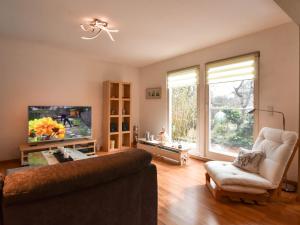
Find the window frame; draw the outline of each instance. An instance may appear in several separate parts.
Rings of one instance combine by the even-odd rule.
[[[196,127],[196,147],[198,150],[199,146],[199,127],[200,101],[199,89],[200,73],[200,65],[195,65],[187,67],[169,71],[168,70],[166,78],[167,98],[167,131],[169,135],[171,140],[172,140],[172,127],[171,129],[172,123],[170,122],[171,116],[171,106],[170,108],[171,101],[170,97],[171,93],[168,82],[168,77],[171,76],[172,73],[174,73],[187,70],[195,69],[197,72],[196,90],[197,96],[197,101],[196,99],[197,104],[197,108]]]
[[[210,133],[210,120],[209,122],[210,116],[209,99],[209,95],[210,91],[207,76],[207,69],[209,64],[215,63],[219,63],[229,61],[240,58],[244,57],[253,56],[255,57],[255,76],[256,74],[254,81],[254,108],[258,108],[259,104],[259,81],[260,77],[259,72],[260,57],[260,53],[258,50],[257,52],[253,52],[222,59],[214,61],[208,62],[205,65],[205,130],[204,157],[207,158],[215,160],[220,160],[231,161],[235,158],[232,156],[223,154],[215,152],[210,151],[210,139],[209,141]],[[253,136],[254,140],[255,140],[258,134],[259,124],[259,114],[257,110],[254,113],[254,119]]]

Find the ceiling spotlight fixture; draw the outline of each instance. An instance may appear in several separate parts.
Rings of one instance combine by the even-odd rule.
[[[89,40],[97,38],[100,35],[101,31],[105,31],[108,35],[112,41],[115,41],[111,33],[115,33],[120,31],[116,29],[112,29],[108,28],[108,23],[100,20],[98,19],[93,19],[93,20],[85,24],[81,24],[80,26],[82,30],[88,33],[93,34],[91,35],[93,36],[87,37],[82,36],[81,38],[85,40]]]

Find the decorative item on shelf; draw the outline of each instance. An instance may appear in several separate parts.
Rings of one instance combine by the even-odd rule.
[[[124,107],[122,110],[122,114],[125,115],[126,115],[126,111]]]
[[[117,132],[118,130],[118,124],[114,122],[111,122],[110,125],[110,132]]]
[[[116,115],[116,112],[113,108],[111,111],[111,115]]]
[[[122,122],[122,131],[129,131],[129,123],[127,122]]]
[[[163,129],[159,132],[158,137],[158,141],[163,144],[167,144],[165,143],[169,142],[169,138],[167,132],[166,133],[165,128],[161,128]]]
[[[147,88],[146,91],[146,99],[161,99],[161,87],[156,87],[158,88]]]
[[[111,140],[110,143],[110,149],[114,150],[115,146],[115,140]]]
[[[90,19],[92,20],[84,24],[81,24],[80,26],[82,30],[92,35],[93,36],[88,37],[82,36],[81,39],[88,40],[94,39],[98,37],[102,31],[106,32],[112,41],[115,41],[111,33],[115,33],[120,31],[116,29],[112,29],[108,27],[108,23],[104,21],[97,19]]]
[[[133,147],[136,147],[138,142],[138,127],[139,126],[135,125],[133,127]]]
[[[145,138],[148,142],[150,139],[150,132],[148,131],[147,130],[145,134]]]

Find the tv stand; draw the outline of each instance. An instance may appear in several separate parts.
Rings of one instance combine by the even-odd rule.
[[[19,148],[21,155],[21,165],[24,166],[28,165],[28,154],[32,152],[36,152],[48,150],[56,150],[60,147],[70,148],[78,150],[82,152],[87,155],[94,155],[96,152],[96,140],[92,139],[81,139],[79,140],[65,140],[58,142],[40,143],[32,145],[33,144],[23,144],[19,146]]]

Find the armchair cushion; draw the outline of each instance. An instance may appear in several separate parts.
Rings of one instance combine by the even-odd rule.
[[[251,194],[263,194],[267,193],[267,191],[266,189],[250,187],[247,187],[239,185],[223,185],[222,188],[222,190],[230,192],[246,193]]]
[[[208,173],[217,185],[223,189],[224,188],[237,185],[241,187],[264,189],[273,189],[274,185],[269,181],[263,177],[258,174],[254,173],[251,173],[241,169],[235,166],[230,162],[220,161],[210,161],[206,163],[205,162],[205,167]]]
[[[283,176],[286,167],[290,157],[297,142],[298,135],[295,132],[285,131],[278,129],[268,128],[266,127],[261,130],[259,134],[253,147],[253,150],[259,150],[265,152],[265,157],[260,163],[259,170],[259,174],[263,177],[268,180],[272,183],[273,187],[277,188],[279,185]]]

